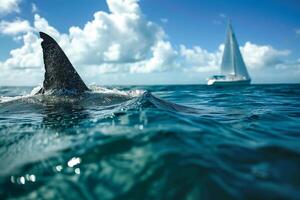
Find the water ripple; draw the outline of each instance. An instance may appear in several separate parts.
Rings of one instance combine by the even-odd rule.
[[[0,87],[0,199],[99,199],[173,199],[298,199],[300,195],[300,142],[300,85],[253,85],[241,88],[216,88],[204,86],[190,85],[192,86],[144,86],[108,88],[92,86],[92,91],[81,96],[63,95],[53,96],[33,95],[31,87]]]

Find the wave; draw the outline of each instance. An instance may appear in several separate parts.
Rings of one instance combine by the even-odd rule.
[[[97,86],[90,86],[91,91],[86,92],[80,95],[72,95],[72,93],[65,91],[56,91],[54,94],[52,90],[44,94],[35,94],[41,89],[40,85],[32,89],[33,90],[28,94],[17,96],[0,96],[0,104],[15,103],[26,103],[48,105],[52,103],[81,103],[86,106],[90,105],[97,106],[108,106],[123,103],[127,101],[132,100],[131,104],[141,106],[154,106],[160,109],[169,111],[174,112],[179,112],[193,114],[198,114],[201,112],[194,108],[184,106],[167,101],[155,96],[150,92],[146,90],[131,90],[127,91],[123,90],[113,89]]]
[[[95,86],[91,87],[91,91],[87,92],[80,96],[66,95],[36,95],[36,91],[40,89],[39,85],[29,93],[21,96],[7,97],[1,97],[0,110],[1,118],[12,124],[0,128],[1,133],[9,128],[12,131],[19,132],[23,130],[30,132],[35,132],[32,136],[23,138],[16,138],[12,135],[7,135],[7,137],[0,142],[7,146],[8,152],[4,154],[11,163],[10,167],[5,169],[1,174],[8,174],[23,165],[53,156],[56,152],[64,150],[77,144],[67,139],[60,141],[56,141],[57,137],[50,132],[64,132],[68,129],[78,128],[82,132],[86,131],[81,128],[88,128],[100,123],[105,125],[105,120],[117,119],[129,113],[134,113],[138,116],[142,117],[141,110],[155,109],[172,114],[173,113],[175,117],[180,119],[180,115],[191,114],[200,114],[196,109],[166,101],[151,94],[151,92],[144,90],[131,90],[127,91]],[[116,132],[116,126],[111,126],[98,128],[103,134],[110,135],[109,128],[114,130],[110,132]],[[29,153],[41,148],[37,141],[42,140],[48,141],[43,151],[39,150],[34,154]],[[16,156],[27,158],[13,162]],[[16,149],[24,148],[22,152],[16,153]],[[19,119],[17,122],[14,118]],[[17,143],[13,142],[17,139]],[[77,138],[72,140],[78,140]]]
[[[147,90],[141,90],[130,86],[127,90],[116,88],[112,89],[104,87],[90,86],[91,91],[79,96],[65,95],[31,95],[30,91],[9,101],[0,104],[0,169],[0,199],[10,198],[19,199],[39,197],[44,198],[55,195],[56,198],[89,199],[100,196],[104,199],[262,199],[297,199],[299,195],[300,166],[299,135],[299,95],[283,99],[280,95],[271,96],[269,91],[265,95],[263,87],[253,87],[241,94],[238,89],[226,91],[196,86],[185,86],[143,87]],[[22,94],[17,89],[15,94]]]
[[[134,98],[139,96],[143,94],[145,91],[141,90],[137,90],[123,91],[115,89],[111,89],[103,87],[93,86],[90,87],[91,91],[86,92],[80,95],[75,95],[70,91],[63,90],[59,91],[48,91],[44,94],[42,95],[36,93],[41,89],[40,85],[32,89],[33,90],[29,93],[24,95],[8,96],[0,96],[0,103],[5,103],[19,101],[27,101],[31,103],[35,103],[34,102],[38,103],[42,101],[55,102],[63,101],[68,102],[80,101],[84,99],[94,99],[98,98],[105,99],[111,98],[109,99],[114,99],[118,98],[121,99],[123,98],[124,100]]]

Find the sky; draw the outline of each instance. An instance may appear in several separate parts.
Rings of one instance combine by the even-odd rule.
[[[253,83],[300,83],[300,1],[294,0],[149,0],[0,0],[0,85],[27,85],[34,86],[42,83],[44,74],[42,54],[38,32],[43,31],[55,38],[67,55],[83,79],[87,84],[110,85],[186,84],[205,84],[208,77],[220,73],[220,68],[228,19],[231,19],[242,53]]]

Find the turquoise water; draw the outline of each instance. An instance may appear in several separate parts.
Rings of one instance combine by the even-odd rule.
[[[79,97],[65,96],[39,96],[31,95],[32,87],[0,87],[0,199],[273,199],[300,199],[300,85],[256,85],[241,87],[216,88],[199,85],[189,86],[151,86],[104,88],[93,86],[93,91]]]

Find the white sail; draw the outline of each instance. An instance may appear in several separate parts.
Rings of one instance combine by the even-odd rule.
[[[232,27],[231,23],[229,21],[227,36],[226,38],[224,51],[222,61],[221,67],[221,71],[222,75],[233,75],[238,77],[242,77],[246,79],[250,79],[246,66],[243,59],[234,33]]]

